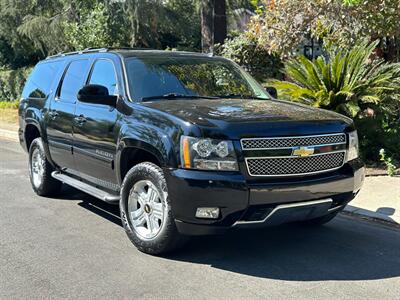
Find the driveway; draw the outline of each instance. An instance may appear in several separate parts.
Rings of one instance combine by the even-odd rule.
[[[254,231],[234,230],[223,236],[194,238],[183,250],[166,257],[154,257],[140,253],[130,243],[121,226],[117,207],[106,204],[71,188],[65,188],[61,196],[57,198],[42,198],[35,195],[31,189],[27,173],[27,157],[16,143],[0,139],[0,299],[28,298],[32,299],[55,298],[114,298],[137,299],[143,298],[178,299],[257,299],[262,298],[275,299],[400,299],[400,230],[355,218],[340,216],[328,225],[314,228],[291,225]]]

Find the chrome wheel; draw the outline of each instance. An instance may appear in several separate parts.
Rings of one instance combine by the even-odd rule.
[[[161,230],[165,222],[166,212],[165,195],[161,195],[155,185],[150,180],[142,180],[135,183],[129,194],[128,205],[129,215],[133,230],[143,239],[154,239]]]
[[[44,163],[45,163],[38,148],[35,148],[32,154],[31,163],[32,180],[35,187],[38,188],[42,184],[44,172]]]

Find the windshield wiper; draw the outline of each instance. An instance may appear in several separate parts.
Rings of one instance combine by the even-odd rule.
[[[268,100],[268,98],[264,98],[250,95],[236,94],[235,94],[231,93],[233,94],[219,95],[216,97],[221,98],[227,98],[244,99],[251,99],[264,100]]]
[[[187,95],[175,93],[170,93],[168,94],[160,95],[156,96],[144,97],[141,98],[142,101],[146,101],[158,99],[184,99],[182,98],[195,99],[201,98],[210,99],[216,99],[219,97],[215,97],[196,95]]]

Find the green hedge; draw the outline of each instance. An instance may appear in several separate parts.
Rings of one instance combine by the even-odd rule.
[[[18,100],[14,101],[0,100],[0,109],[17,109],[19,105],[19,101]]]
[[[32,69],[31,67],[22,68],[13,70],[0,70],[0,99],[8,101],[18,100],[20,98],[26,79],[29,75]]]
[[[216,49],[216,54],[226,57],[234,61],[246,69],[254,77],[261,83],[265,84],[268,80],[273,78],[278,79],[283,79],[283,65],[281,60],[277,55],[271,54],[264,48],[257,44],[258,43],[245,34],[241,34],[233,38],[226,40],[223,45],[218,45]]]

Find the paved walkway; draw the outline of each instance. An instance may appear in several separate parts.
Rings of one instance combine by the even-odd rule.
[[[360,215],[366,217],[393,223],[400,225],[400,176],[395,177],[381,176],[369,176],[371,177],[366,177],[364,185],[359,195],[346,207],[345,211],[349,213]],[[11,140],[18,142],[18,135],[16,131],[0,128],[0,138]]]
[[[0,128],[0,138],[4,138],[10,140],[17,141],[18,143],[18,135],[17,131],[11,130]]]
[[[400,225],[400,176],[393,177],[385,176],[369,176],[371,177],[366,177],[364,185],[359,194],[346,208],[347,212],[358,214],[368,217],[374,218],[396,223]]]

